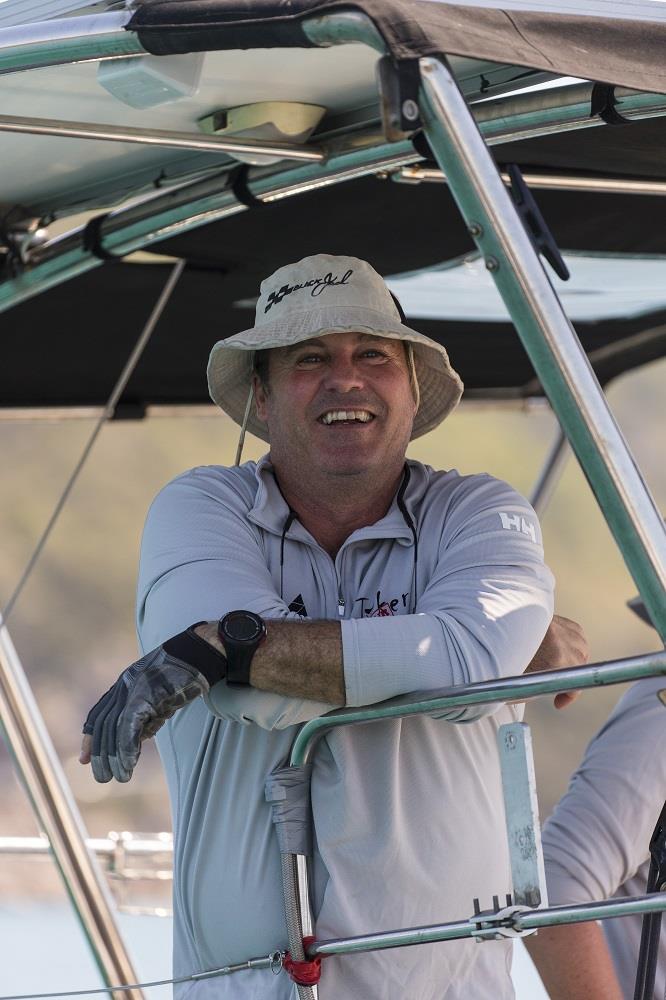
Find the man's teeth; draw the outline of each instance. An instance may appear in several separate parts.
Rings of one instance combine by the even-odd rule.
[[[330,424],[339,421],[359,421],[365,423],[373,419],[373,415],[367,411],[363,410],[339,410],[337,411],[330,411],[324,414],[321,419],[324,424]]]

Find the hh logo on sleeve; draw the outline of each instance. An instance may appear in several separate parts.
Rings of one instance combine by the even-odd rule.
[[[510,515],[505,512],[499,512],[503,528],[507,530],[516,530],[528,536],[535,544],[537,540],[535,526],[528,521],[523,517],[519,515]]]

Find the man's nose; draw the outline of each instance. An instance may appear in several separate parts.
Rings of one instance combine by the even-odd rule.
[[[324,382],[324,388],[334,391],[347,392],[364,386],[365,382],[361,369],[357,362],[352,358],[339,357],[331,361],[327,367]]]

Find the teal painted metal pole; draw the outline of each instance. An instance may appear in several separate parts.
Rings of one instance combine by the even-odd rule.
[[[472,115],[445,60],[426,58],[420,60],[422,87],[419,104],[429,142],[471,234],[483,256],[550,401],[580,463],[660,635],[666,642],[666,526],[637,468],[583,350],[525,230]]]
[[[12,28],[0,31],[0,75],[10,73],[77,62],[146,55],[146,51],[141,45],[136,34],[126,31],[125,26],[131,18],[131,12],[123,11],[77,17],[59,18]]]
[[[666,650],[621,660],[554,671],[538,672],[453,687],[438,691],[422,692],[389,700],[380,704],[356,708],[344,708],[312,720],[304,725],[294,741],[290,761],[291,766],[303,766],[310,760],[316,742],[329,731],[337,727],[392,718],[403,718],[413,715],[442,714],[448,710],[457,710],[465,706],[520,701],[539,696],[574,690],[581,690],[631,681],[666,673]]]

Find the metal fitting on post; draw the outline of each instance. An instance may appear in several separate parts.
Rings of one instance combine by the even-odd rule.
[[[523,937],[535,932],[534,929],[523,930],[517,929],[514,925],[514,918],[517,913],[531,912],[531,908],[523,905],[509,905],[504,908],[477,912],[478,900],[474,900],[475,914],[469,918],[469,923],[475,926],[471,934],[477,941],[496,940],[503,938],[510,938]],[[498,897],[493,897],[494,902]]]
[[[406,99],[402,105],[402,112],[403,118],[410,122],[415,122],[419,117],[419,108],[416,102],[411,99]]]

